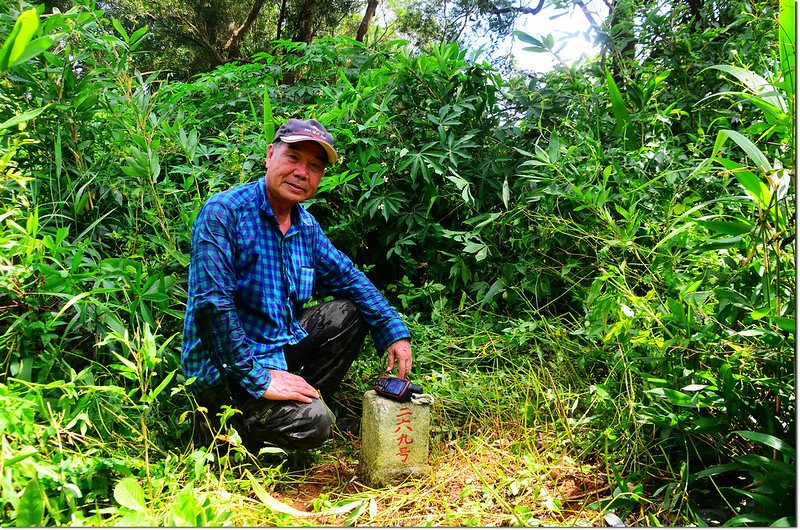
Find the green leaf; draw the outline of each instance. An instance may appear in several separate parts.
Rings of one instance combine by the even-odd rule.
[[[744,150],[747,155],[760,169],[766,173],[770,171],[771,167],[767,158],[752,141],[740,133],[736,131],[726,129],[719,132],[715,145],[714,153],[718,152],[719,148],[725,141],[728,137],[732,140]]]
[[[158,387],[150,392],[143,401],[146,402],[151,402],[166,388],[173,378],[177,370],[177,369],[169,373],[164,379],[158,386]]]
[[[22,63],[40,54],[50,48],[54,42],[56,42],[61,37],[60,33],[59,35],[51,35],[40,37],[31,41],[25,48],[19,56],[15,58],[14,62],[9,64],[9,68]]]
[[[40,26],[38,13],[34,7],[25,11],[19,16],[9,36],[0,51],[0,72],[17,64],[17,60],[22,56],[25,50]]]
[[[716,65],[711,67],[713,68],[734,75],[752,94],[760,98],[778,111],[784,113],[788,112],[786,103],[777,91],[774,86],[759,75],[747,69],[731,65]]]
[[[616,119],[617,123],[614,131],[618,133],[623,133],[631,123],[631,119],[621,93],[609,70],[606,70],[606,78],[612,106],[612,111]]]
[[[131,477],[125,477],[117,483],[114,489],[114,498],[118,504],[126,508],[139,512],[143,512],[147,511],[144,491],[136,480]]]
[[[0,130],[2,130],[28,121],[36,117],[42,113],[49,105],[35,109],[30,110],[25,112],[10,119],[0,124]]]
[[[277,512],[286,514],[297,517],[306,517],[314,515],[313,513],[298,510],[272,497],[256,479],[249,470],[245,471],[250,480],[251,485],[255,494],[262,503],[270,509]]]
[[[694,402],[691,396],[677,390],[666,388],[656,388],[645,391],[656,396],[662,397],[672,404],[683,407],[697,407],[698,403]]]
[[[29,480],[22,493],[17,508],[17,517],[15,522],[15,526],[20,527],[41,527],[43,522],[46,499],[46,497],[37,479],[34,477]]]
[[[689,476],[689,481],[690,483],[700,478],[711,477],[732,471],[740,471],[742,467],[735,464],[723,464],[721,465],[708,467],[690,475]]]
[[[752,514],[741,514],[725,522],[724,526],[730,527],[749,526],[766,526],[774,520],[772,516]]]
[[[125,42],[127,43],[131,40],[129,36],[122,25],[116,18],[112,18],[112,24],[117,31],[122,37]]]
[[[519,40],[525,43],[533,45],[539,47],[544,48],[544,44],[539,40],[532,36],[524,32],[516,30],[512,32]]]
[[[794,448],[782,440],[772,435],[750,431],[735,431],[733,432],[749,440],[757,442],[777,450],[790,459],[794,459],[796,455],[796,452]]]
[[[754,229],[754,225],[746,222],[707,221],[699,220],[696,223],[711,231],[733,236],[741,235],[749,233]]]
[[[729,159],[718,157],[714,159],[731,172],[738,181],[757,202],[763,208],[767,208],[771,201],[772,194],[769,188],[762,179],[753,173],[747,170],[741,165]]]
[[[275,125],[272,110],[268,87],[264,87],[263,108],[263,130],[266,141],[271,142],[275,135]]]
[[[491,302],[503,288],[507,287],[506,286],[502,278],[499,278],[493,283],[486,294],[485,294],[480,303],[480,307],[483,307],[487,303]]]
[[[795,335],[796,327],[796,319],[783,317],[774,317],[775,322],[781,329]]]
[[[796,61],[795,57],[796,9],[796,4],[795,0],[780,0],[779,21],[779,48],[781,71],[788,85],[789,93],[795,94],[795,75]]]

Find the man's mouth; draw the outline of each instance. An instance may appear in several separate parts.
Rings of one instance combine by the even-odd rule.
[[[287,185],[292,189],[297,192],[304,193],[306,189],[299,184],[298,184],[291,182],[286,182]]]

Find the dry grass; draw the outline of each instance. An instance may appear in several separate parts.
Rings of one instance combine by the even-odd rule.
[[[517,430],[505,428],[459,437],[451,441],[440,440],[431,444],[431,476],[392,487],[375,490],[364,485],[357,479],[359,440],[339,440],[328,446],[321,457],[322,461],[289,480],[285,477],[274,486],[273,497],[293,508],[308,512],[320,512],[332,506],[341,506],[360,500],[364,501],[345,514],[306,517],[296,523],[324,526],[421,526],[605,526],[599,513],[587,510],[586,506],[609,490],[596,471],[573,462],[563,450],[556,451],[543,435],[531,431],[515,440],[508,439],[508,433]]]

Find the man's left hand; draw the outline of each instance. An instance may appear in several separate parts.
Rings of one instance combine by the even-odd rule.
[[[407,339],[400,339],[390,345],[387,349],[387,372],[392,372],[396,363],[398,372],[397,377],[401,379],[406,379],[411,369],[412,361],[412,353],[410,341]]]

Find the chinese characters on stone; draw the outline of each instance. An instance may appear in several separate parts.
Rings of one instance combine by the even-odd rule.
[[[396,454],[404,464],[408,461],[410,454],[410,445],[414,443],[412,436],[413,432],[411,421],[412,411],[407,407],[402,407],[396,417],[397,421],[395,430],[397,447],[398,451]]]

